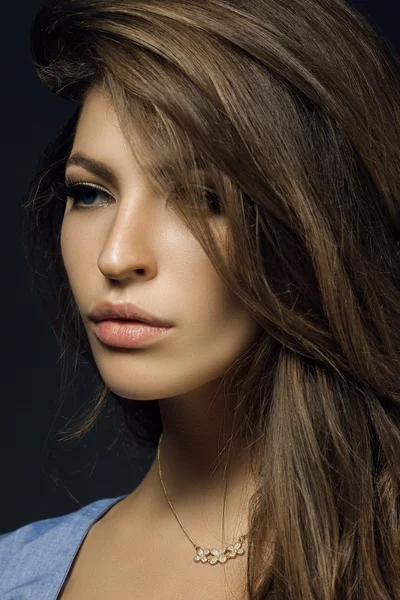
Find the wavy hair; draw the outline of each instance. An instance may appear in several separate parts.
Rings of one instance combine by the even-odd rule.
[[[97,84],[112,100],[136,160],[148,180],[164,194],[202,246],[226,285],[263,329],[259,339],[223,377],[228,386],[240,371],[234,432],[247,438],[258,486],[248,510],[251,517],[246,588],[249,600],[335,600],[389,600],[400,597],[400,184],[399,63],[388,43],[351,7],[341,0],[52,0],[38,10],[31,27],[32,58],[39,79],[57,95],[77,103],[75,114],[44,151],[21,209],[24,225],[23,238],[28,264],[37,274],[39,261],[47,261],[47,281],[56,299],[56,311],[48,314],[61,346],[90,361],[97,373],[89,342],[70,289],[60,250],[60,230],[64,209],[60,191],[85,94]],[[127,400],[112,393],[98,375],[100,383],[98,398],[68,439],[75,439],[90,430],[110,395],[123,410],[127,432],[140,444],[156,448],[162,429],[158,401]],[[207,171],[229,230],[223,254],[204,197],[200,170]],[[228,459],[235,439],[233,435],[225,452]]]

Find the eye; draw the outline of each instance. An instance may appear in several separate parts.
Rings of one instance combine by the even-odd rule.
[[[201,190],[201,195],[205,202],[210,213],[211,213],[215,216],[221,216],[222,210],[220,199],[215,189],[211,187],[207,187],[203,185],[204,186],[198,186]],[[174,193],[180,197],[184,202],[185,196],[185,190],[183,186],[177,185],[174,189]]]
[[[90,183],[65,181],[67,182],[61,186],[60,195],[65,202],[69,199],[71,199],[73,209],[80,209],[87,210],[99,206],[103,206],[107,203],[96,203],[96,198],[100,193],[109,199],[113,197],[105,190],[96,184]],[[210,212],[215,215],[221,215],[221,206],[219,197],[215,189],[208,187],[203,188],[205,198]]]
[[[66,202],[68,198],[72,199],[72,203],[73,209],[81,209],[85,210],[93,208],[97,206],[102,206],[106,203],[95,203],[97,197],[101,194],[108,198],[112,198],[111,195],[102,188],[96,184],[79,182],[67,182],[61,187],[61,196]]]

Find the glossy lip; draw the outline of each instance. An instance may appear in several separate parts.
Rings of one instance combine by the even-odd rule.
[[[96,335],[100,341],[109,346],[120,348],[138,348],[142,346],[146,346],[148,342],[152,342],[164,335],[171,330],[171,327],[162,327],[150,325],[142,322],[128,322],[117,320],[103,320],[95,323],[95,331]]]
[[[91,320],[95,322],[113,319],[124,319],[130,321],[139,321],[157,327],[169,328],[173,326],[169,321],[152,315],[146,311],[131,302],[121,303],[114,303],[107,301],[96,306],[88,315]]]

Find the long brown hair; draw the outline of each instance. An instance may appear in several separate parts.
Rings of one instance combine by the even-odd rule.
[[[65,168],[85,95],[93,85],[100,85],[114,103],[129,144],[148,181],[161,191],[200,243],[229,289],[262,327],[262,335],[225,376],[225,384],[240,368],[235,433],[247,439],[259,485],[249,508],[251,516],[248,558],[247,593],[250,600],[330,600],[342,598],[385,600],[400,598],[400,182],[399,64],[392,51],[361,15],[341,0],[52,0],[39,10],[31,26],[32,57],[39,77],[54,93],[77,103],[76,113],[44,151],[22,211],[27,260],[36,274],[38,261],[49,261],[47,275],[57,298],[57,311],[50,318],[62,346],[95,363],[64,269],[59,242],[64,207],[60,196]],[[89,431],[110,395],[123,409],[128,432],[140,443],[157,447],[162,427],[157,401],[128,400],[114,395],[98,377],[102,385],[96,402],[70,436],[71,440]],[[203,171],[212,182],[222,214],[211,215],[204,199]],[[225,218],[229,231],[222,254],[213,225],[218,218]],[[227,459],[234,444],[233,436],[225,455]],[[265,548],[274,548],[267,562]]]

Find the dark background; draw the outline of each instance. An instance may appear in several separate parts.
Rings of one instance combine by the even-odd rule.
[[[129,455],[122,445],[115,426],[121,421],[107,413],[100,418],[97,426],[79,442],[68,446],[61,446],[55,442],[58,431],[72,421],[93,394],[93,370],[81,363],[72,384],[73,373],[64,373],[58,345],[32,286],[30,273],[25,263],[21,244],[18,205],[26,193],[38,160],[46,145],[73,113],[75,104],[57,97],[39,82],[31,63],[29,47],[29,29],[34,16],[42,2],[37,0],[7,2],[2,9],[2,72],[0,101],[2,110],[1,179],[2,268],[1,281],[1,329],[4,335],[1,345],[1,410],[0,429],[1,451],[1,484],[0,533],[7,532],[32,521],[66,514],[100,498],[113,497],[131,492],[142,480],[154,458],[154,451],[140,451],[134,456]],[[350,3],[364,15],[380,36],[388,40],[396,54],[400,54],[399,33],[399,0],[354,0]]]

